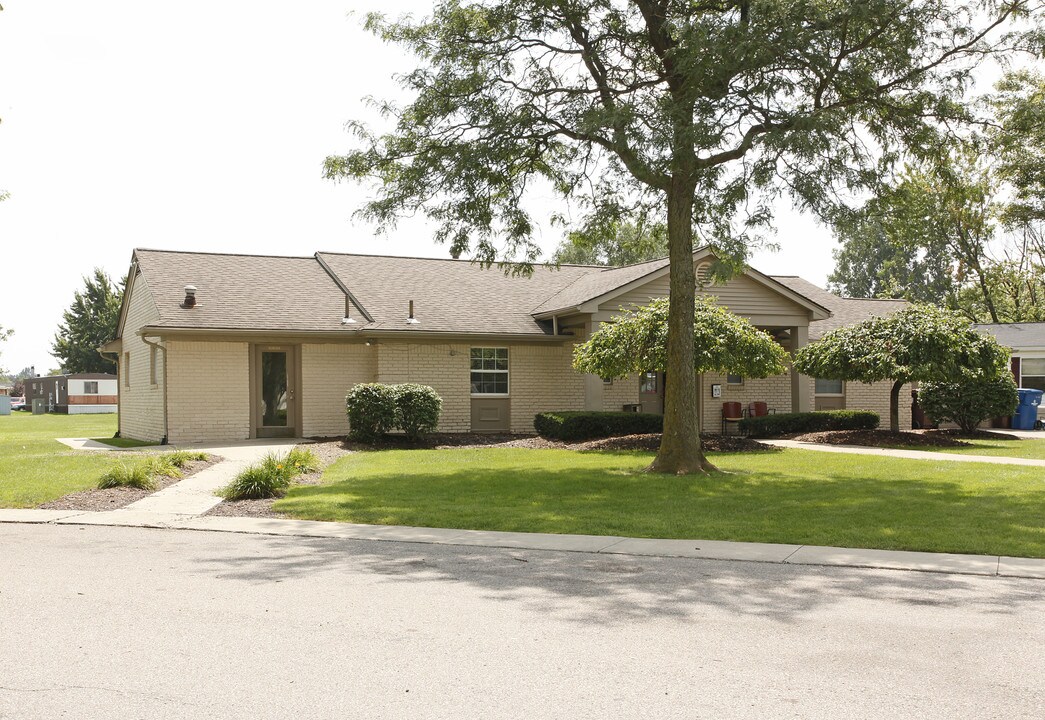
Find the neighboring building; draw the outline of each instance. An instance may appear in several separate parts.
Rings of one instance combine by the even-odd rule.
[[[116,338],[102,349],[119,359],[121,436],[175,442],[243,439],[264,436],[338,436],[348,431],[343,399],[350,387],[363,382],[416,382],[432,386],[444,400],[439,430],[533,432],[533,417],[539,411],[573,409],[663,411],[665,375],[656,371],[609,382],[571,369],[573,347],[626,307],[668,295],[668,261],[664,259],[618,268],[588,266],[536,267],[531,277],[515,277],[465,261],[321,253],[308,257],[277,257],[138,250],[133,255]],[[704,286],[701,291],[771,334],[791,351],[835,326],[901,307],[901,302],[840,299],[796,277],[774,278],[752,269],[724,284]],[[890,384],[819,383],[793,372],[761,380],[708,373],[700,379],[702,427],[718,432],[723,401],[764,401],[779,412],[809,410],[816,406],[866,408],[887,415]],[[707,248],[693,253],[697,272],[703,283],[712,258]],[[901,421],[910,426],[909,407]]]
[[[12,389],[10,386],[0,385],[0,416],[11,414],[12,407],[10,394]]]
[[[981,324],[975,326],[979,331],[993,335],[999,343],[1011,349],[1011,358],[1010,365],[1017,385],[1022,388],[1031,388],[1045,391],[1045,322],[1029,322],[1023,323]],[[1039,406],[1038,414],[1040,419],[1045,418],[1045,407]]]
[[[24,381],[26,394],[25,399],[27,408],[32,408],[35,400],[43,404],[47,412],[74,414],[97,414],[118,412],[118,386],[117,375],[101,373],[80,373],[74,374],[28,378]]]

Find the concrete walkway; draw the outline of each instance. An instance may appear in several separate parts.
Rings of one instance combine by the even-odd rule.
[[[868,455],[923,460],[983,463],[1038,467],[1045,467],[1045,460],[997,456],[974,455],[929,451],[882,448],[847,445],[832,445],[780,439],[760,439],[759,442],[779,447],[833,453]]]

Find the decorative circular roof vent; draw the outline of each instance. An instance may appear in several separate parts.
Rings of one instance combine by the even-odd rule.
[[[696,269],[696,281],[698,286],[703,287],[711,283],[711,262],[706,261],[699,264]]]

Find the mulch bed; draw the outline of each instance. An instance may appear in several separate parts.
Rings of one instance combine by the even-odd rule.
[[[848,430],[846,431],[828,431],[802,434],[790,436],[790,439],[802,442],[833,445],[846,445],[894,448],[898,446],[923,447],[967,447],[971,445],[951,435],[937,431],[927,432],[905,432],[894,433],[883,430]]]
[[[221,457],[211,456],[211,460],[191,462],[182,467],[182,478],[156,477],[157,485],[156,490],[148,490],[126,487],[99,489],[95,488],[69,494],[55,500],[39,505],[40,509],[74,510],[81,511],[103,511],[120,509],[174,484],[220,461]],[[125,453],[125,455],[144,455],[144,453]]]

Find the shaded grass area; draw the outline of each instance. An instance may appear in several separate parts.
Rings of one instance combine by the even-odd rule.
[[[94,486],[99,476],[114,464],[114,458],[107,453],[75,451],[54,440],[59,437],[102,437],[113,434],[116,429],[117,415],[77,415],[13,413],[9,416],[0,416],[0,507],[34,507],[72,492],[80,491]]]
[[[159,443],[153,442],[136,440],[128,438],[96,437],[91,440],[117,448],[125,448],[146,447],[157,446]]]
[[[653,454],[640,452],[585,452],[507,448],[457,449],[357,453],[342,458],[327,469],[322,486],[293,487],[272,509],[302,519],[492,530],[787,543],[1039,557],[1045,556],[1045,478],[1039,469],[836,454],[797,450],[771,454],[716,453],[712,460],[724,471],[705,477],[680,478],[642,473]]]

